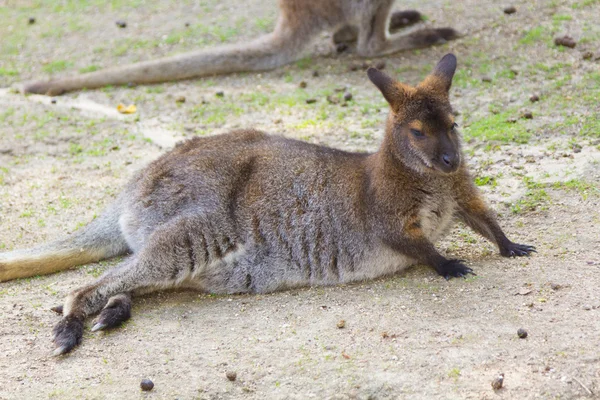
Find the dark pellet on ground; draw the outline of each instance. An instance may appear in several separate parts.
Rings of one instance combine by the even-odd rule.
[[[352,64],[349,66],[349,70],[352,71],[356,71],[360,69],[361,67],[360,65],[356,64]]]
[[[52,104],[56,104],[57,102],[58,101],[54,98],[52,98],[51,101]]]
[[[120,28],[125,28],[127,27],[127,23],[126,22],[122,20],[118,20],[117,22],[116,20],[116,25]]]
[[[337,104],[339,103],[339,99],[338,98],[331,95],[328,95],[326,98],[329,103],[332,104]]]
[[[303,89],[307,87],[307,83],[305,81],[301,81],[299,84],[299,87]]]
[[[528,335],[527,331],[525,329],[521,328],[519,328],[517,332],[518,337],[522,339],[526,338]]]
[[[186,101],[186,97],[184,96],[180,96],[175,99],[176,103],[185,103]]]
[[[509,7],[504,8],[503,12],[508,15],[516,13],[517,10],[516,7],[512,6],[507,6]]]
[[[224,93],[223,91],[219,91],[214,94],[218,97],[224,97]]]
[[[188,23],[187,21],[185,24],[185,27],[189,27],[190,25],[189,21]]]
[[[312,99],[307,99],[306,102],[306,104],[312,104],[317,102],[317,99],[311,98]]]
[[[345,43],[339,43],[336,45],[336,49],[337,53],[341,53],[347,50],[348,49],[348,45]]]
[[[226,374],[227,379],[230,381],[235,381],[237,377],[237,373],[234,371],[227,371]]]
[[[319,77],[319,75],[320,75],[318,70],[316,70],[312,72],[312,76],[315,77]]]
[[[528,111],[525,111],[522,115],[523,118],[528,119],[532,119],[533,117],[533,116],[532,112]]]
[[[572,48],[576,47],[576,43],[574,39],[572,37],[568,36],[562,36],[564,37],[559,37],[555,38],[554,43],[558,46],[562,46],[570,48]]]
[[[343,97],[345,101],[349,101],[352,100],[353,96],[352,93],[348,92],[345,92]]]
[[[481,78],[482,82],[492,82],[492,78],[488,76],[485,76]]]
[[[534,102],[540,101],[539,100],[539,96],[534,94],[535,95],[530,96],[529,100],[533,103]]]
[[[366,62],[364,62],[363,64],[362,62],[361,69],[366,71],[370,66],[370,64]]]
[[[494,390],[498,390],[502,388],[503,386],[504,375],[505,374],[501,373],[492,381],[491,385]]]
[[[153,389],[154,385],[154,384],[151,380],[147,379],[143,379],[140,384],[140,388],[144,391],[150,391]]]
[[[384,61],[379,61],[375,66],[378,70],[382,70],[385,69],[386,65],[386,62]]]
[[[583,53],[582,57],[584,60],[588,60],[592,59],[593,55],[594,55],[593,52],[589,51],[585,51],[587,52]]]
[[[37,20],[33,17],[30,17],[28,20],[28,22],[30,25],[35,23],[36,21]]]

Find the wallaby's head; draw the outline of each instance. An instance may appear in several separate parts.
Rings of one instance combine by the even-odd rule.
[[[452,173],[457,170],[461,162],[460,142],[449,99],[449,91],[457,63],[454,54],[446,54],[430,74],[418,86],[413,87],[400,83],[381,71],[371,68],[367,71],[369,78],[379,89],[389,104],[391,109],[386,130],[387,140],[393,154],[411,168],[420,172]]]

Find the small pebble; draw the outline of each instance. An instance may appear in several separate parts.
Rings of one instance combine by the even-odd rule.
[[[37,20],[33,17],[31,17],[28,19],[28,23],[31,25],[35,23],[36,21]]]
[[[585,51],[587,52],[583,53],[582,57],[584,60],[588,60],[592,59],[593,55],[594,55],[593,52],[589,51]]]
[[[485,76],[481,78],[482,82],[492,82],[492,78],[488,76]]]
[[[345,43],[339,43],[336,45],[336,49],[337,53],[342,53],[348,49],[348,45]]]
[[[539,101],[539,96],[534,94],[535,95],[530,96],[529,100],[533,103]]]
[[[317,99],[311,98],[312,99],[307,99],[306,102],[306,104],[312,104],[317,102]]]
[[[352,71],[356,71],[360,69],[362,67],[358,64],[352,64],[349,66],[349,70]]]
[[[320,75],[318,70],[314,70],[312,73],[312,76],[315,77],[319,77],[319,75]]]
[[[533,116],[532,112],[528,111],[525,111],[522,115],[523,118],[528,119],[532,119],[533,117]]]
[[[237,373],[234,371],[227,371],[226,374],[227,379],[230,381],[235,381],[237,378]]]
[[[386,65],[386,62],[382,60],[383,61],[376,62],[378,63],[374,66],[379,70],[381,70],[385,69]]]
[[[56,104],[57,102],[58,101],[54,98],[52,98],[51,101],[52,104]]]
[[[572,147],[574,153],[580,153],[582,150],[582,146],[577,144],[574,144]]]
[[[180,96],[175,99],[176,104],[177,103],[185,103],[186,101],[186,97],[184,96]]]
[[[301,81],[299,84],[299,87],[303,89],[307,87],[307,83],[305,81]]]
[[[527,331],[525,329],[521,328],[519,328],[517,332],[518,337],[522,339],[526,338],[528,335]]]
[[[517,10],[516,7],[512,6],[507,6],[509,7],[504,8],[503,12],[508,15],[516,13]]]
[[[492,381],[491,385],[494,390],[498,390],[502,388],[503,386],[504,375],[505,374],[501,373]]]
[[[554,40],[555,45],[560,46],[569,47],[567,48],[572,48],[576,47],[576,43],[575,41],[572,37],[568,36],[562,36],[564,37],[559,37]]]
[[[224,97],[224,93],[223,91],[219,91],[214,94],[218,97]]]
[[[583,308],[584,310],[588,311],[592,309],[593,308],[589,305],[584,305]]]
[[[147,379],[143,379],[140,384],[141,389],[144,391],[150,391],[153,389],[154,385],[154,384],[151,380]]]
[[[190,27],[190,23],[188,22],[186,22],[185,25],[185,27]]]
[[[337,328],[342,329],[345,327],[345,320],[340,320],[337,324]]]
[[[343,97],[345,101],[349,101],[352,100],[353,96],[350,92],[345,92]]]
[[[64,314],[63,313],[63,306],[61,305],[53,307],[50,310],[60,315]]]
[[[116,25],[120,28],[125,28],[127,27],[127,23],[126,22],[122,20],[118,20],[117,22],[116,20]]]

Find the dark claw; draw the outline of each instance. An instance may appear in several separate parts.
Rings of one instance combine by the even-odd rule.
[[[93,327],[92,326],[92,331],[102,330],[116,327],[131,317],[131,302],[128,296],[120,295],[110,299],[109,303],[105,307],[97,318]]]
[[[54,336],[53,341],[57,348],[54,350],[53,355],[58,356],[69,352],[80,343],[83,335],[83,318],[82,318],[71,315],[62,318],[53,330]]]
[[[514,257],[529,256],[533,252],[537,252],[535,246],[525,245],[509,242],[501,251],[501,255],[505,257]]]
[[[447,280],[453,277],[461,277],[466,278],[468,274],[476,275],[471,268],[465,265],[463,260],[458,260],[455,259],[451,260],[447,260],[443,265],[438,268],[438,273],[442,276]]]
[[[60,315],[64,314],[63,313],[63,306],[61,305],[57,305],[59,306],[52,307],[50,310]]]

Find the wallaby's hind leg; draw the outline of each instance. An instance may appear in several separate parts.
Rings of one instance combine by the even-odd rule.
[[[392,32],[414,25],[422,20],[421,14],[415,10],[406,10],[394,12],[391,16],[389,24],[389,31]],[[359,31],[357,27],[350,25],[344,26],[334,33],[333,38],[334,44],[355,42],[358,38]]]
[[[364,19],[364,24],[360,27],[357,48],[358,54],[365,57],[383,55],[405,50],[421,48],[444,43],[450,40],[458,38],[460,36],[453,28],[425,29],[420,30],[407,34],[397,34],[389,36],[387,31],[388,23],[388,18],[392,3],[383,3],[371,19]]]
[[[178,287],[194,276],[201,281],[210,281],[211,288],[215,288],[218,282],[231,280],[225,268],[206,271],[207,265],[217,265],[224,258],[236,250],[238,242],[230,227],[223,223],[216,227],[203,217],[186,218],[180,217],[171,222],[163,225],[152,234],[142,249],[91,284],[75,290],[67,297],[63,309],[63,317],[54,329],[55,355],[67,353],[80,343],[83,332],[83,322],[88,316],[101,311],[93,330],[98,330],[115,326],[129,318],[130,312],[130,298],[125,294],[139,291],[148,292],[161,289]]]

